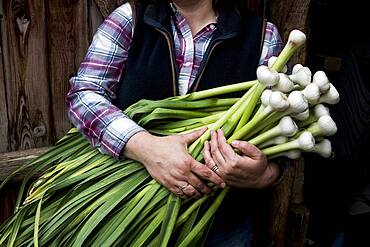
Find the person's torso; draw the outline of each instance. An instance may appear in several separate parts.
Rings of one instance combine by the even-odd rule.
[[[179,80],[181,76],[179,67],[183,66],[176,63],[175,45],[171,20],[172,11],[169,3],[155,4],[144,4],[138,0],[135,9],[135,29],[129,51],[126,68],[119,84],[117,100],[114,104],[123,109],[141,99],[157,100],[172,96],[179,95]],[[212,35],[212,39],[208,43],[207,48],[197,66],[196,73],[189,84],[188,92],[212,88],[255,79],[255,72],[260,59],[260,51],[264,33],[264,23],[262,18],[254,16],[247,16],[243,20],[235,10],[221,10],[218,19],[217,28]]]

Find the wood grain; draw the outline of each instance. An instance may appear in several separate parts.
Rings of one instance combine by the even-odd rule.
[[[89,34],[90,40],[91,40],[98,28],[100,26],[104,19],[103,15],[102,15],[100,10],[99,12],[99,8],[96,3],[95,0],[89,0],[89,29],[90,33]]]
[[[19,185],[14,183],[9,183],[4,187],[2,191],[0,191],[0,218],[0,224],[1,224],[9,217],[13,214],[17,195],[19,189]]]
[[[95,0],[95,2],[101,14],[104,18],[108,16],[115,8],[121,4],[122,4],[123,0]]]
[[[7,177],[14,171],[29,161],[43,154],[51,148],[49,147],[44,147],[42,148],[38,148],[25,150],[6,153],[1,153],[0,156],[0,181],[2,181]],[[26,175],[28,171],[24,170],[15,176],[12,180],[13,181],[20,181]]]
[[[48,77],[47,44],[46,37],[45,10],[44,1],[40,0],[2,0],[4,12],[3,17],[1,34],[7,102],[7,107],[9,126],[8,140],[11,151],[27,149],[36,147],[47,146],[54,142],[52,135],[50,100]]]
[[[65,96],[69,89],[69,80],[71,76],[76,74],[79,66],[88,48],[88,27],[87,23],[88,17],[87,1],[75,1],[56,0],[52,1],[46,1],[47,15],[46,19],[48,38],[47,36],[48,47],[49,73],[51,101],[54,126],[54,134],[56,139],[61,139],[71,127],[68,116],[65,101]]]
[[[282,182],[277,186],[275,188],[272,194],[270,213],[269,222],[270,220],[270,232],[269,234],[272,241],[276,247],[282,247],[286,246],[286,233],[288,232],[287,217],[290,209],[291,201],[291,197],[293,190],[297,174],[297,166],[299,166],[299,162],[286,159],[282,159],[281,162],[285,163],[286,169],[284,172],[284,177]]]
[[[300,1],[292,0],[270,0],[270,14],[272,22],[277,26],[280,33],[285,43],[287,40],[290,32],[294,29],[298,29],[304,32],[309,39],[308,11],[311,0],[298,0]],[[305,63],[307,51],[307,46],[303,46],[291,60],[291,64],[300,63]]]
[[[299,225],[298,219],[308,218],[308,211],[303,210],[304,206],[300,205],[303,201],[304,166],[303,158],[296,161],[292,161],[286,160],[288,167],[283,181],[276,189],[273,193],[270,215],[270,237],[276,247],[283,247],[288,246],[294,242],[294,246],[303,246],[305,231],[294,231],[293,227]],[[292,0],[270,0],[270,12],[271,20],[278,28],[284,42],[287,41],[290,31],[294,29],[298,29],[304,32],[309,39],[308,14],[310,0],[302,0],[298,1]],[[305,63],[307,52],[306,47],[304,45],[290,61],[291,66],[297,63]],[[295,217],[288,217],[289,213],[292,212],[292,205],[302,208],[299,212],[295,212]],[[289,234],[289,238],[287,240],[287,234]],[[306,225],[301,228],[305,229]],[[298,215],[301,211],[302,215]]]
[[[8,151],[8,126],[7,107],[7,103],[5,91],[5,84],[4,69],[3,60],[2,43],[0,38],[0,153]],[[3,29],[3,18],[4,14],[3,7],[3,3],[1,0],[0,5],[0,35]]]

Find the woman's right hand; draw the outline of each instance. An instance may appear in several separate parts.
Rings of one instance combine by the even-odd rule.
[[[187,149],[189,145],[202,135],[207,130],[204,128],[187,134],[176,135],[161,137],[152,135],[148,132],[140,132],[131,137],[126,145],[123,153],[125,157],[138,161],[144,165],[152,177],[175,194],[182,198],[198,198],[205,194],[212,194],[213,190],[205,183],[209,182],[222,189],[225,185],[224,181],[215,173],[211,169],[192,158]]]

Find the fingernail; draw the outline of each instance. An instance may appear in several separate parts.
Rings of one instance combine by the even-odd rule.
[[[236,146],[240,143],[237,141],[232,141],[232,143],[230,143],[234,146]]]
[[[220,187],[223,188],[227,187],[226,186],[225,182],[224,184],[223,182]]]

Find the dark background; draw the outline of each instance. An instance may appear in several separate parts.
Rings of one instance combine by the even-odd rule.
[[[309,154],[305,156],[305,168],[304,201],[310,212],[310,218],[307,235],[306,246],[333,246],[334,241],[343,242],[343,246],[370,246],[370,219],[369,214],[370,186],[369,163],[370,153],[370,36],[370,12],[365,5],[366,1],[349,1],[317,0],[311,2],[310,11],[310,35],[308,47],[308,67],[314,70],[324,70],[328,75],[330,80],[337,88],[341,96],[341,102],[330,109],[339,131],[331,139],[333,147],[334,157],[328,161]]]

